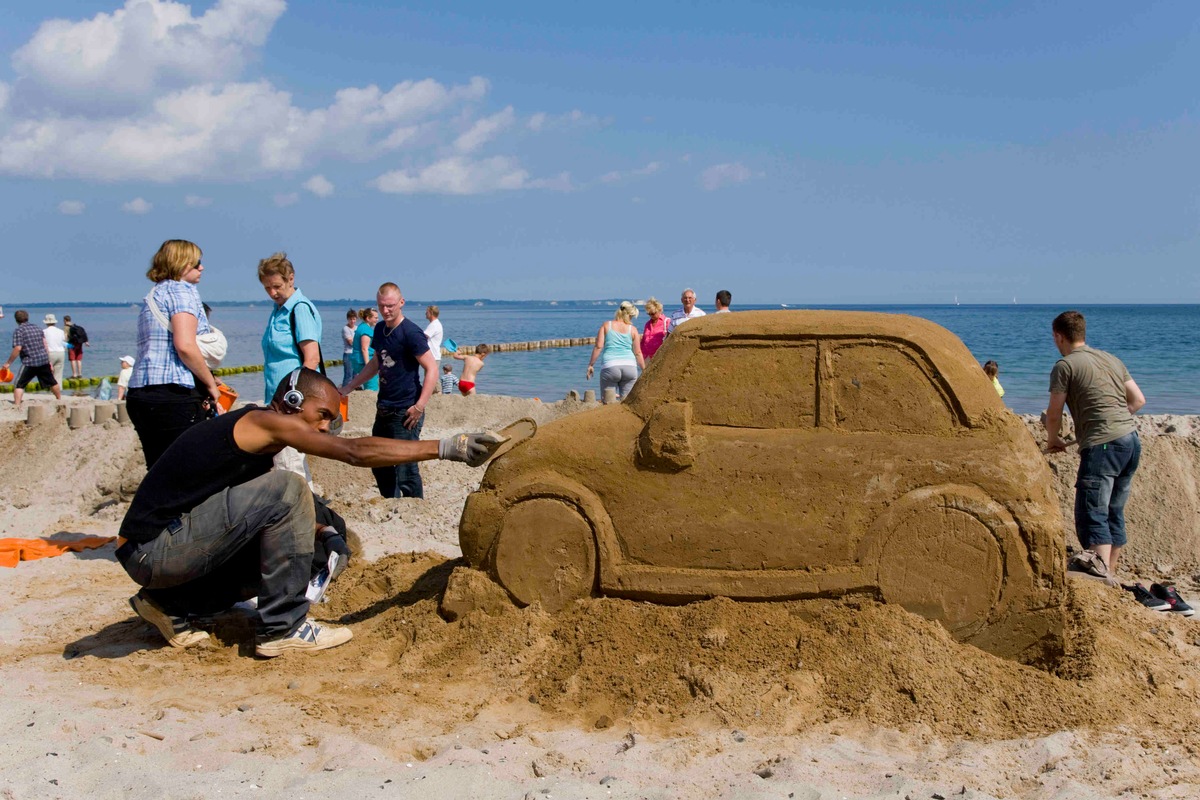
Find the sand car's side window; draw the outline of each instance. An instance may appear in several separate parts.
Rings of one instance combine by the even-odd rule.
[[[834,417],[837,427],[847,431],[870,432],[903,432],[927,434],[948,433],[955,427],[954,416],[941,390],[935,384],[928,364],[916,354],[892,342],[873,341],[834,347],[832,354]]]
[[[737,427],[786,429],[814,427],[817,389],[816,348],[815,343],[791,341],[767,342],[742,340],[704,344],[688,361],[679,378],[672,382],[672,390],[679,400],[686,400],[692,404],[693,421],[698,424]]]

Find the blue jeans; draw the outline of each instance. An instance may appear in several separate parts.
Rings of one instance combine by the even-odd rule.
[[[267,640],[287,635],[304,621],[310,604],[306,598],[315,541],[315,517],[311,491],[299,475],[285,471],[274,471],[217,493],[171,523],[154,540],[134,546],[120,558],[127,573],[154,600],[170,614],[179,616],[214,614],[229,608],[236,602],[258,595],[259,639]]]
[[[381,496],[390,498],[405,497],[423,498],[423,486],[418,464],[415,462],[371,469]],[[413,429],[409,429],[404,426],[406,411],[387,409],[378,406],[376,417],[371,434],[384,439],[419,441],[424,419],[423,413]]]
[[[1079,469],[1077,475],[1074,514],[1077,535],[1084,549],[1099,545],[1124,546],[1127,540],[1125,526],[1124,509],[1129,497],[1132,479],[1139,465],[1141,446],[1136,432],[1132,432],[1111,442],[1081,449]]]
[[[344,387],[351,381],[354,376],[355,372],[352,365],[351,353],[344,353],[343,362],[343,374],[340,386]]]

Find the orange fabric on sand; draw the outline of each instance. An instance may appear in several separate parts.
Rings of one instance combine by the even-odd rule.
[[[0,567],[15,568],[21,560],[28,561],[60,555],[70,551],[81,551],[87,549],[96,549],[114,541],[117,537],[101,537],[97,536],[71,541],[61,541],[41,539],[0,538]]]

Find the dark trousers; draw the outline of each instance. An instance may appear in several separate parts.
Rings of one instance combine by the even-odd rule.
[[[174,384],[165,384],[129,389],[126,400],[126,406],[132,423],[139,437],[148,469],[155,463],[182,432],[207,418],[208,413],[205,404],[206,396],[195,389]]]
[[[258,596],[261,639],[274,639],[288,634],[304,621],[309,605],[305,595],[309,580],[315,539],[315,518],[311,491],[301,477],[289,471],[275,471],[219,492],[179,518],[151,542],[141,544],[121,558],[128,575],[170,614],[179,616],[212,614],[227,609],[238,601]]]
[[[397,465],[393,467],[372,468],[380,496],[391,498],[402,497],[423,498],[423,486],[418,464],[414,462]],[[404,426],[405,412],[377,408],[376,417],[371,434],[384,439],[419,441],[424,419],[423,413],[414,428],[409,429]]]

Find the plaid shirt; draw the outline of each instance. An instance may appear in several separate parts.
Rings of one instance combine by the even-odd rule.
[[[42,329],[30,322],[24,322],[13,331],[13,347],[21,346],[20,357],[23,367],[35,367],[49,364],[49,357]]]
[[[167,384],[173,384],[194,388],[196,384],[192,373],[179,357],[175,349],[171,332],[161,325],[144,298],[138,318],[138,354],[129,384],[130,389]],[[186,313],[197,317],[197,335],[211,331],[196,285],[181,281],[167,280],[156,284],[153,294],[156,305],[168,321],[177,313]]]

